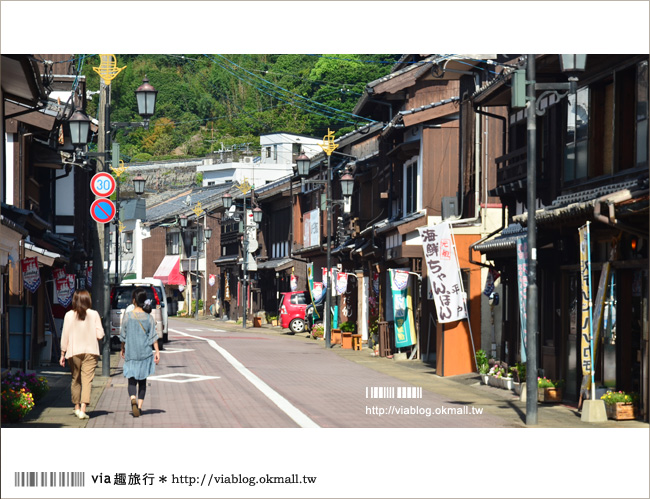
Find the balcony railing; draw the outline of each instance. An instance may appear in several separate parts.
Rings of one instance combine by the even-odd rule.
[[[519,180],[525,179],[527,175],[527,148],[523,147],[495,159],[497,166],[497,185],[500,185],[513,182]]]

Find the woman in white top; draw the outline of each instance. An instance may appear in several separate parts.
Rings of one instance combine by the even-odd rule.
[[[105,338],[100,316],[97,311],[91,309],[92,303],[90,294],[86,289],[75,291],[72,301],[72,309],[65,314],[61,342],[61,352],[60,365],[65,368],[66,358],[72,373],[71,388],[71,400],[74,405],[74,414],[80,419],[88,419],[89,417],[86,413],[87,406],[90,402],[91,389],[99,356],[98,340]]]

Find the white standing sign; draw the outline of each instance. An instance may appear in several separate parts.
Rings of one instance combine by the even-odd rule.
[[[418,229],[422,239],[423,249],[428,270],[428,279],[436,306],[438,322],[443,323],[458,321],[467,317],[462,287],[460,280],[456,252],[448,222],[444,222],[435,226],[424,227]]]

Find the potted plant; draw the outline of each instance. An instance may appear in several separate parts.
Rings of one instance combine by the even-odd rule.
[[[34,407],[34,399],[32,393],[25,388],[20,388],[18,391],[13,389],[3,383],[1,394],[1,400],[2,421],[14,423],[22,420]]]
[[[510,368],[513,378],[513,388],[516,394],[519,395],[525,390],[526,376],[526,364],[517,362],[514,366]]]
[[[311,336],[315,339],[322,339],[324,336],[324,325],[321,323],[316,323],[312,328],[311,332]]]
[[[544,377],[538,377],[538,402],[561,402],[563,393],[562,389],[564,382],[563,380],[554,380]]]
[[[276,315],[267,314],[267,322],[271,324],[273,326],[277,326],[278,324],[278,316]]]
[[[341,331],[341,342],[342,348],[347,349],[352,349],[352,335],[356,329],[356,323],[348,321],[340,324],[339,327]]]
[[[485,351],[481,349],[476,352],[476,357],[477,369],[481,377],[482,383],[488,385],[488,377],[489,365],[487,355]]]
[[[369,340],[372,340],[371,342],[369,341],[369,347],[372,347],[374,349],[375,345],[378,345],[379,341],[379,335],[378,330],[379,326],[378,324],[379,320],[376,316],[370,319],[369,330]]]
[[[606,410],[608,419],[621,420],[631,420],[636,419],[636,401],[638,397],[636,393],[626,393],[622,391],[607,391],[601,398],[605,403]]]

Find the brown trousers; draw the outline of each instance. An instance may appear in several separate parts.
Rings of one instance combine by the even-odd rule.
[[[71,382],[71,402],[76,405],[81,403],[89,404],[92,384],[95,374],[95,370],[98,363],[97,356],[90,354],[79,354],[68,359],[71,370],[72,379]]]

